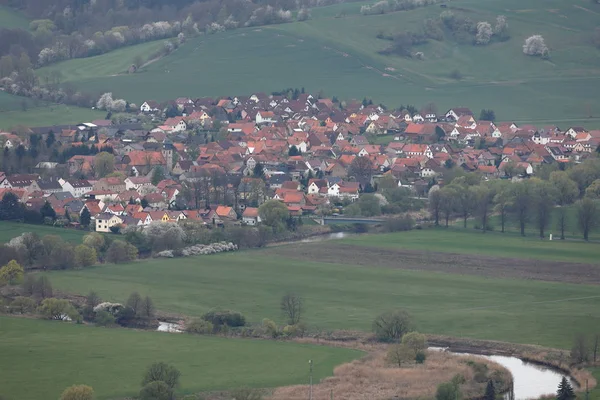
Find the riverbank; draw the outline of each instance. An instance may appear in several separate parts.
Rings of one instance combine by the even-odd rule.
[[[439,335],[428,335],[428,341],[432,346],[444,348],[451,352],[477,354],[489,356],[495,355],[500,356],[516,357],[522,361],[547,367],[557,370],[571,377],[577,384],[580,390],[585,390],[586,384],[590,390],[596,387],[597,383],[591,372],[584,368],[570,364],[570,356],[569,351],[533,345],[527,345],[493,341],[451,337]]]

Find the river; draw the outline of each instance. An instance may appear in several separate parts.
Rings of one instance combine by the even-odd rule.
[[[569,379],[574,388],[578,387],[577,383],[568,376],[557,370],[536,364],[527,362],[515,357],[503,356],[496,355],[488,356],[464,353],[452,353],[459,355],[467,355],[481,357],[489,359],[501,365],[510,371],[514,379],[513,400],[525,400],[534,398],[538,398],[544,395],[552,395],[556,393],[559,383],[565,375]],[[511,399],[510,394],[506,394],[505,399]],[[433,350],[445,350],[440,348],[429,348]]]

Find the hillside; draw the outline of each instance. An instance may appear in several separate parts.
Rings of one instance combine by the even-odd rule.
[[[151,99],[164,100],[181,96],[218,96],[277,90],[286,87],[304,87],[308,90],[347,99],[368,97],[391,106],[410,103],[419,107],[432,101],[441,109],[463,104],[477,110],[485,107],[494,109],[498,118],[525,122],[554,123],[564,126],[579,124],[600,127],[600,101],[595,92],[600,82],[600,50],[592,46],[589,39],[600,13],[600,8],[585,0],[548,0],[542,10],[534,0],[460,0],[449,3],[448,9],[468,16],[475,21],[494,21],[499,14],[507,16],[511,40],[480,46],[459,44],[447,35],[444,41],[431,41],[413,48],[424,53],[424,60],[378,54],[391,43],[376,37],[379,33],[390,35],[401,31],[418,29],[426,18],[437,18],[444,9],[434,6],[379,15],[360,15],[361,2],[314,9],[310,21],[254,28],[248,28],[192,39],[173,54],[150,65],[135,75],[119,75],[114,69],[133,60],[136,45],[121,53],[117,64],[107,61],[116,59],[115,52],[88,59],[66,61],[54,67],[65,71],[64,78],[91,92],[110,91],[133,102]],[[550,50],[550,60],[523,55],[522,50],[524,39],[534,34],[543,35]],[[459,70],[463,77],[459,82],[449,77],[452,70]]]
[[[8,7],[0,6],[0,28],[14,29],[15,28],[28,29],[29,24],[29,20],[23,14]]]

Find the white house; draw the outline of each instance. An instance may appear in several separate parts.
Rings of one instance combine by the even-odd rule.
[[[270,111],[259,111],[256,115],[256,122],[257,124],[266,123],[272,123],[276,122],[274,113]]]
[[[81,197],[85,194],[93,190],[93,186],[89,181],[85,180],[66,180],[60,177],[59,182],[62,188],[62,190],[71,193],[75,197]]]
[[[124,182],[126,186],[126,190],[135,190],[141,193],[142,192],[146,193],[152,188],[152,184],[150,178],[143,176],[137,177],[128,177]]]
[[[242,219],[243,223],[248,224],[246,225],[254,226],[258,225],[261,221],[260,214],[259,216],[258,208],[252,207],[246,207],[242,215]]]
[[[187,130],[187,125],[183,117],[174,117],[172,118],[168,118],[165,122],[163,126],[165,126],[172,130],[170,131],[172,132],[181,132]]]
[[[157,102],[153,101],[146,101],[148,102],[144,102],[140,107],[140,112],[151,113],[158,112],[159,110],[159,105]]]
[[[106,233],[110,232],[110,228],[123,223],[123,220],[119,216],[108,213],[103,213],[96,216],[96,232],[106,232]]]

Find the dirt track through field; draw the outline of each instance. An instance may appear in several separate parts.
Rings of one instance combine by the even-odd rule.
[[[574,263],[527,259],[521,259],[449,253],[367,247],[328,242],[326,243],[308,243],[292,244],[269,249],[267,252],[279,256],[309,261],[373,267],[395,268],[411,270],[417,270],[513,279],[527,279],[545,281],[584,284],[600,284],[600,265],[579,263]]]

